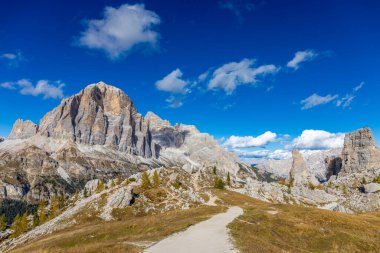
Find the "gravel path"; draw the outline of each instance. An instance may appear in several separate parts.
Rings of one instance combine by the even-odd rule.
[[[243,210],[239,207],[235,206],[228,209],[228,211],[222,214],[218,214],[207,220],[190,227],[186,231],[178,233],[163,240],[157,243],[144,251],[146,253],[205,253],[236,253],[230,240],[227,228],[227,225],[233,221],[234,219],[243,214]]]

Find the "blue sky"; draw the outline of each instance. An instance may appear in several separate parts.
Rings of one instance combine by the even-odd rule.
[[[258,157],[266,150],[285,150],[295,147],[302,149],[325,149],[341,145],[342,133],[366,126],[371,127],[380,142],[380,78],[378,69],[380,65],[380,1],[275,1],[271,0],[163,1],[16,1],[0,2],[0,135],[8,136],[14,121],[18,118],[29,119],[37,123],[44,114],[59,104],[61,98],[72,95],[91,83],[103,81],[121,88],[130,96],[141,114],[152,111],[174,123],[179,122],[196,125],[201,131],[210,133],[228,148],[239,153],[248,152],[247,156]]]

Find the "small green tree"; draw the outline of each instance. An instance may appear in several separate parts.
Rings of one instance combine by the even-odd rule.
[[[159,175],[157,171],[158,170],[155,170],[153,176],[153,186],[156,188],[160,186],[160,180]]]
[[[46,211],[45,213],[46,202],[43,198],[39,203],[37,211],[38,216],[39,220],[38,218],[38,223],[37,225],[43,224],[46,220]]]
[[[347,188],[345,184],[343,184],[342,189],[343,194],[346,196],[348,195],[348,193]]]
[[[33,216],[33,227],[35,227],[39,225],[40,223],[39,217],[37,213],[36,212]]]
[[[29,223],[27,217],[27,212],[26,212],[21,216],[20,221],[20,233],[24,233],[24,232],[28,231],[29,225]]]
[[[231,181],[230,174],[228,171],[227,178],[227,185],[230,186],[231,186]]]
[[[89,196],[87,188],[84,188],[84,190],[83,194],[84,198],[87,198]]]
[[[111,188],[115,187],[115,183],[114,180],[111,180],[111,183],[110,188]]]
[[[121,184],[123,180],[122,179],[121,175],[118,175],[116,184],[119,185]]]
[[[142,174],[142,179],[141,177],[142,183],[141,187],[144,191],[145,190],[151,187],[151,184],[148,173],[145,170]]]
[[[363,185],[367,183],[366,179],[363,175],[362,182]]]
[[[20,235],[21,234],[20,227],[20,223],[21,219],[19,214],[17,214],[13,221],[12,226],[11,224],[11,229],[13,232],[11,236],[9,237],[14,238]]]
[[[100,180],[98,183],[96,191],[98,192],[96,193],[99,193],[103,191],[105,187],[103,180]]]
[[[59,203],[58,201],[59,205],[57,206],[60,208],[58,209],[63,209],[63,208],[65,204],[65,199],[64,195],[60,195],[58,199]]]
[[[0,232],[5,230],[6,228],[6,224],[7,226],[6,221],[5,214],[4,214],[0,216]]]
[[[216,176],[214,184],[214,188],[220,189],[224,189],[225,185],[225,184],[221,178],[217,177]]]
[[[216,175],[216,166],[214,166],[213,169],[213,174]]]
[[[58,208],[58,202],[57,197],[54,197],[51,201],[49,215],[49,220],[53,219],[57,214]]]
[[[73,201],[73,203],[76,203],[78,201],[79,193],[77,190],[74,194]]]

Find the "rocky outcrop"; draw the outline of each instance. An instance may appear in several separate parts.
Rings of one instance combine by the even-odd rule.
[[[305,185],[310,182],[311,183],[315,185],[319,183],[318,182],[315,178],[310,175],[307,164],[302,155],[298,150],[293,150],[292,153],[292,157],[293,161],[292,163],[292,167],[290,171],[290,181],[291,179],[293,185]]]
[[[364,185],[364,189],[365,193],[373,193],[380,192],[380,184],[376,183],[371,183]]]
[[[365,171],[376,170],[380,169],[380,151],[376,147],[375,141],[372,133],[369,128],[363,128],[358,130],[351,133],[346,134],[344,142],[344,147],[342,153],[342,170],[339,176],[344,176],[350,174],[359,173]]]
[[[10,136],[9,134],[9,139],[24,139],[29,138],[35,135],[36,135],[37,131],[38,131],[38,127],[36,124],[29,120],[23,121],[22,119],[18,119],[14,124]]]
[[[40,122],[39,134],[49,137],[64,139],[69,139],[78,143],[92,145],[105,145],[130,154],[146,157],[157,157],[155,146],[152,140],[148,125],[143,118],[137,111],[130,98],[122,91],[115,87],[100,82],[88,86],[79,93],[69,98],[63,100],[59,106],[47,114]]]
[[[152,112],[149,111],[144,118],[149,124],[151,129],[155,129],[156,131],[160,129],[165,128],[171,127],[171,125],[169,121],[168,120],[164,120],[160,118],[160,117]]]
[[[337,176],[341,170],[342,166],[342,158],[340,157],[327,157],[325,158],[326,168],[326,180],[328,180],[333,176]]]

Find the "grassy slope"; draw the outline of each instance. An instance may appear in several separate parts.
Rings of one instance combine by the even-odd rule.
[[[251,252],[380,252],[380,212],[354,215],[292,205],[273,204],[261,201],[233,192],[218,190],[212,190],[221,200],[220,205],[238,205],[244,209],[244,214],[229,225],[231,233],[237,247],[242,253]],[[204,206],[187,210],[173,211],[162,214],[138,216],[132,214],[132,208],[114,211],[114,215],[118,220],[107,222],[95,219],[92,213],[83,213],[75,218],[80,224],[62,231],[51,234],[15,249],[11,252],[141,252],[142,247],[135,246],[130,242],[156,241],[225,210],[224,206],[214,207]]]
[[[215,191],[225,204],[241,206],[244,210],[244,214],[229,225],[233,237],[236,245],[239,250],[244,253],[253,252],[380,252],[380,213],[378,212],[363,214],[347,214],[293,205],[285,205],[262,202],[246,196],[237,193],[224,191]]]
[[[223,212],[226,209],[222,207],[199,207],[186,210],[171,211],[161,214],[138,216],[133,215],[130,208],[115,211],[114,216],[118,217],[118,220],[107,222],[92,218],[86,217],[82,213],[82,217],[75,217],[82,224],[46,236],[26,244],[11,251],[12,252],[73,252],[84,252],[110,252],[114,253],[123,252],[141,252],[142,247],[133,245],[133,242],[156,241],[161,239],[171,234],[182,230],[194,224],[206,219],[219,212]]]

